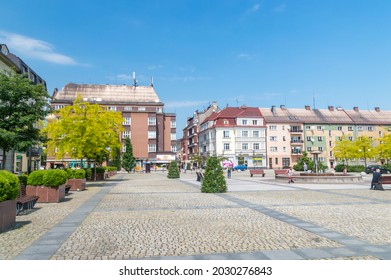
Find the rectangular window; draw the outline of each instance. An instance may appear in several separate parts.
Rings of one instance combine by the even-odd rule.
[[[275,164],[278,165],[278,158],[275,158]]]
[[[253,125],[258,125],[258,120],[254,120],[252,121]]]
[[[338,131],[342,131],[342,126],[338,126],[337,129]]]
[[[107,106],[107,110],[110,111],[117,111],[117,110],[116,106]]]
[[[330,151],[330,157],[333,157],[333,153],[334,152]]]
[[[371,126],[369,126],[368,129],[368,131],[373,131],[375,129]]]
[[[270,151],[273,152],[277,152],[278,151],[278,147],[270,147]]]
[[[242,150],[248,150],[248,143],[242,143]]]
[[[329,141],[329,147],[332,147],[332,141]]]
[[[283,152],[286,152],[286,147],[284,145],[283,150]]]
[[[247,120],[242,120],[242,125],[247,125]]]
[[[319,136],[321,137],[318,137],[318,141],[323,141],[323,137]]]
[[[154,117],[149,117],[148,120],[148,125],[156,125],[156,118]]]
[[[130,138],[130,131],[123,131],[122,135],[123,137],[122,136],[123,139]]]
[[[145,111],[147,109],[144,107],[138,107],[138,111]]]
[[[223,145],[223,149],[226,150],[230,150],[230,143],[224,143]]]
[[[322,126],[317,126],[317,130],[320,131],[322,130]]]
[[[242,131],[242,137],[248,137],[248,131]]]
[[[176,140],[176,133],[171,133],[170,138],[172,140]]]
[[[352,126],[348,126],[348,131],[353,131],[353,127]]]
[[[323,151],[323,147],[318,147],[318,151]]]
[[[333,131],[329,130],[329,136],[332,136],[332,132]]]
[[[253,137],[255,138],[259,138],[259,134],[260,136],[259,131],[253,131]]]
[[[55,110],[59,110],[65,107],[63,106],[65,105],[55,105],[54,108]]]
[[[311,130],[311,126],[306,126],[306,130]]]
[[[260,145],[258,144],[260,143],[253,143],[253,149],[255,150],[259,150]]]
[[[171,151],[173,152],[177,152],[177,146],[175,145],[171,145]]]
[[[156,131],[148,131],[148,139],[156,139]]]
[[[131,125],[131,118],[129,117],[125,117],[123,121],[123,125]]]
[[[124,111],[132,111],[132,107],[130,106],[125,106],[124,109]]]
[[[270,141],[277,141],[277,136],[270,136]]]
[[[156,144],[148,144],[148,152],[156,152]]]
[[[312,141],[312,138],[309,136],[307,136],[307,141]]]
[[[269,130],[273,131],[277,130],[277,126],[273,125],[271,125],[270,127],[269,125]]]
[[[359,131],[363,131],[363,127],[361,126],[360,126],[356,129]]]
[[[223,131],[223,138],[230,138],[229,133],[229,131]]]
[[[353,141],[353,137],[351,136],[350,136],[347,138],[351,141]]]
[[[170,123],[170,128],[176,128],[176,120],[171,120]]]
[[[310,152],[312,151],[312,147],[307,147],[307,151]]]
[[[290,166],[290,158],[282,158],[282,161],[283,167]]]

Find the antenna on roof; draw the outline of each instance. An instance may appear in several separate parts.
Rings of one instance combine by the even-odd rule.
[[[133,86],[136,87],[137,85],[136,74],[137,73],[133,72]]]
[[[151,80],[150,86],[153,87],[154,86],[153,81],[153,77],[152,75]]]

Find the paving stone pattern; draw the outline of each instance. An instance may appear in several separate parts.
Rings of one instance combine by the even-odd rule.
[[[104,182],[88,184],[87,190],[80,192],[72,192],[63,203],[55,204],[36,203],[36,209],[18,217],[15,228],[0,234],[0,259],[106,260],[143,259],[208,259],[286,259],[290,260],[303,259],[362,260],[391,259],[391,218],[390,214],[391,191],[369,191],[367,183],[359,184],[319,185],[278,183],[271,179],[250,177],[245,173],[234,172],[232,179],[227,179],[228,192],[223,194],[205,194],[200,192],[200,185],[194,173],[181,173],[181,179],[168,179],[164,172],[145,174],[119,174]]]

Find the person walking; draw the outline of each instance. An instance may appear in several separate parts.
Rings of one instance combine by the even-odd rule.
[[[227,167],[227,177],[230,178],[231,178],[232,166],[230,163]]]
[[[307,172],[307,165],[304,161],[303,168],[304,172]]]
[[[376,190],[379,183],[379,181],[381,174],[380,169],[375,169],[377,170],[373,172],[373,176],[372,178],[370,190]]]
[[[288,183],[294,183],[293,178],[293,170],[291,166],[290,169],[288,169],[286,173],[288,176],[288,181],[289,179]]]

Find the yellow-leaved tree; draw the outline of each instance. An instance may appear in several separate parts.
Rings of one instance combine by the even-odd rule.
[[[55,118],[49,119],[48,123],[44,131],[47,135],[48,154],[56,152],[56,158],[61,159],[65,157],[70,157],[76,159],[92,161],[101,163],[103,159],[113,153],[117,149],[121,148],[120,133],[124,130],[122,125],[123,121],[121,112],[115,112],[107,110],[105,106],[83,102],[80,95],[71,106],[66,106],[58,111]]]

